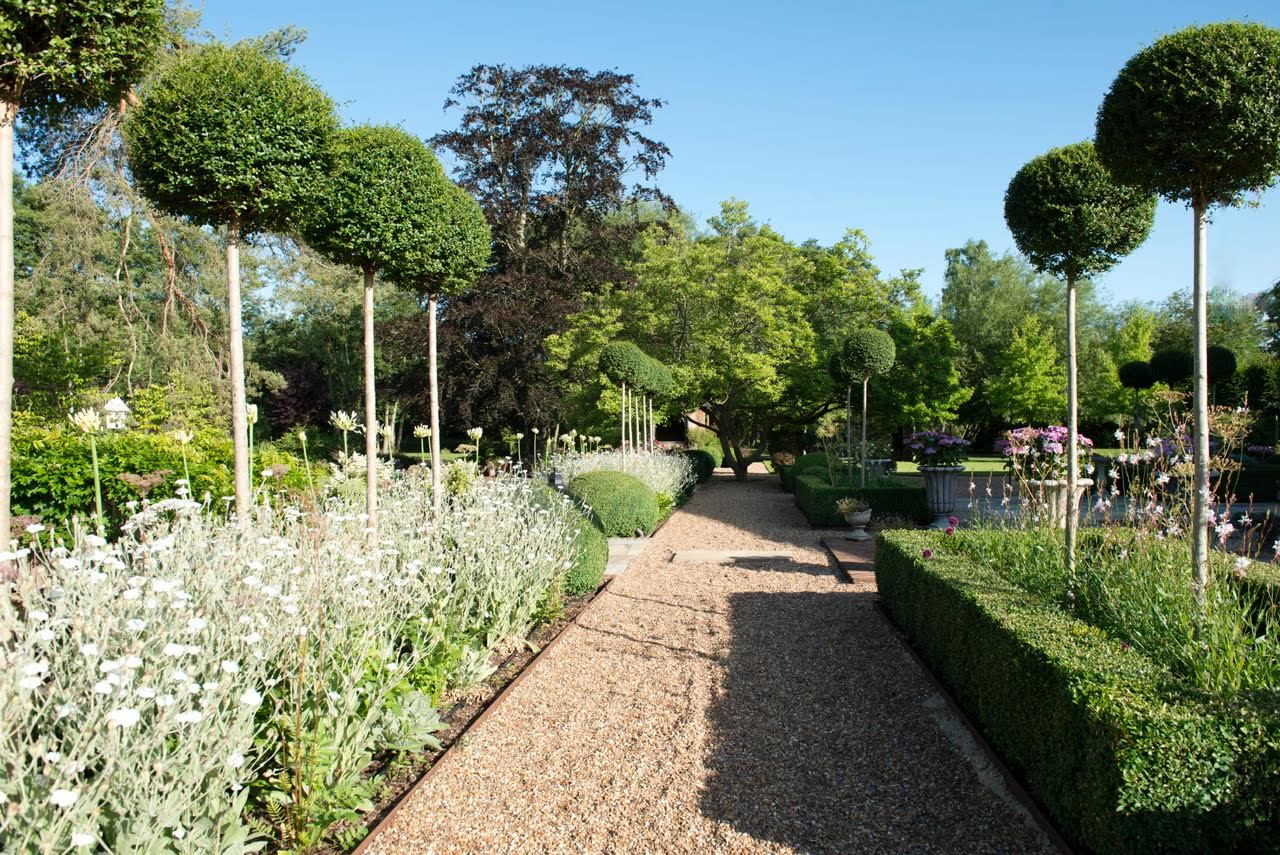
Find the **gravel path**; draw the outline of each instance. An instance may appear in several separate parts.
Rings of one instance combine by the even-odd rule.
[[[1019,853],[1051,851],[900,646],[872,611],[873,588],[840,581],[829,557],[772,475],[738,485],[721,473],[662,529],[643,553],[496,709],[407,801],[369,850],[376,853],[685,852],[766,852]],[[675,549],[790,550],[793,560],[749,565],[673,564]]]

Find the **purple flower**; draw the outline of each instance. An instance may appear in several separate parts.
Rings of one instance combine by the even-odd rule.
[[[951,516],[949,519],[949,523],[953,528],[959,526],[959,519],[955,516]]]
[[[955,527],[949,527],[945,529],[945,535],[951,536],[955,534]]]
[[[922,558],[928,559],[933,556],[933,552],[930,548],[926,548],[922,550]]]

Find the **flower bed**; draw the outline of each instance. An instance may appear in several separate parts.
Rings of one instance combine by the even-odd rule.
[[[1098,852],[1275,851],[1280,843],[1280,703],[1273,688],[1224,695],[1200,689],[1159,657],[1149,656],[1121,637],[1070,615],[1059,603],[1014,582],[992,564],[951,546],[946,535],[895,530],[879,536],[876,573],[880,596],[890,614],[1006,761],[1074,843]],[[1034,560],[1038,543],[1017,532],[983,532],[970,537],[993,539],[988,547],[1018,551]]]
[[[309,849],[335,828],[356,827],[378,783],[365,775],[372,761],[434,745],[441,697],[475,684],[493,672],[493,653],[511,649],[539,620],[556,613],[563,576],[574,562],[580,516],[571,503],[519,478],[497,478],[462,487],[436,516],[422,478],[396,478],[379,492],[383,524],[370,544],[358,501],[332,496],[323,515],[260,506],[245,527],[213,521],[197,503],[168,500],[117,544],[86,534],[52,547],[46,539],[18,559],[21,575],[12,596],[1,601],[0,751],[7,765],[0,783],[0,837],[7,851],[61,851],[80,846],[119,851],[241,852],[267,841],[282,848]],[[337,844],[349,846],[355,838],[339,833]]]
[[[926,522],[929,518],[924,489],[916,479],[885,477],[869,480],[867,487],[849,486],[839,479],[836,485],[830,484],[824,472],[821,476],[815,474],[801,475],[796,479],[795,502],[810,524],[823,527],[845,527],[846,522],[837,505],[840,499],[854,496],[869,505],[876,516],[892,515]]]

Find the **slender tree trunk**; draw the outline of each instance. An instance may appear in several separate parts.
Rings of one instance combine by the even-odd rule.
[[[1076,285],[1074,273],[1067,273],[1067,364],[1068,370],[1067,395],[1068,399],[1067,450],[1067,494],[1065,526],[1065,566],[1068,583],[1074,586],[1076,582],[1075,546],[1078,521],[1078,507],[1076,503],[1076,493],[1079,475],[1078,468],[1078,408],[1077,375]]]
[[[868,378],[864,378],[862,386],[862,414],[860,454],[861,486],[866,488],[866,463],[867,413]]]
[[[228,295],[229,339],[229,364],[231,379],[235,501],[237,516],[243,521],[247,519],[251,502],[247,413],[246,406],[244,345],[242,328],[240,266],[241,225],[234,220],[227,225],[226,260]]]
[[[374,287],[375,273],[371,267],[364,270],[364,303],[363,307],[364,367],[366,442],[366,500],[367,528],[372,532],[376,529],[377,521],[376,489],[377,485],[377,426],[375,376],[374,317]]]
[[[438,512],[441,507],[442,462],[440,452],[440,411],[438,391],[437,320],[438,297],[433,294],[428,296],[428,344],[431,446],[431,477],[433,509]],[[534,443],[536,454],[536,435]]]
[[[0,551],[8,551],[11,537],[11,452],[15,290],[13,180],[14,154],[14,130],[18,109],[18,103],[0,101],[0,538]],[[0,577],[6,568],[0,564]]]
[[[627,389],[625,381],[621,383],[620,437],[619,445],[622,455],[622,471],[626,472],[626,422],[627,400]]]
[[[1135,387],[1134,392],[1133,419],[1133,423],[1135,434],[1135,440],[1138,430],[1139,406],[1139,400],[1140,390]]]
[[[851,383],[846,386],[846,452],[848,456],[847,469],[847,476],[850,488],[853,484],[853,460],[852,453],[853,447],[852,443],[853,439],[852,412],[852,391],[853,387]]]
[[[1207,236],[1206,205],[1198,201],[1193,205],[1194,221],[1194,266],[1193,289],[1194,355],[1194,491],[1192,552],[1193,556],[1193,591],[1200,606],[1205,606],[1209,541],[1208,535],[1210,506],[1208,467],[1209,459],[1209,430],[1207,374]]]

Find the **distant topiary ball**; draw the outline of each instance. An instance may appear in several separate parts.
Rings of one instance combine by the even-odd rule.
[[[1234,352],[1227,348],[1219,346],[1208,346],[1207,351],[1207,375],[1210,383],[1214,383],[1229,379],[1236,373],[1237,365],[1237,360]]]
[[[584,507],[605,535],[612,537],[630,537],[649,534],[656,526],[659,512],[657,497],[641,480],[631,475],[615,471],[595,470],[576,477],[568,485],[567,492]]]
[[[876,328],[864,328],[852,332],[845,341],[833,363],[833,373],[837,379],[847,383],[861,382],[873,376],[884,374],[892,368],[896,358],[896,346],[891,336],[884,331]]]
[[[1194,369],[1193,357],[1189,352],[1172,349],[1167,349],[1155,353],[1149,363],[1156,381],[1172,385],[1182,382],[1191,377]]]
[[[1118,368],[1118,375],[1121,385],[1125,388],[1138,390],[1147,389],[1154,385],[1156,379],[1151,363],[1144,361],[1136,360],[1125,363]]]

